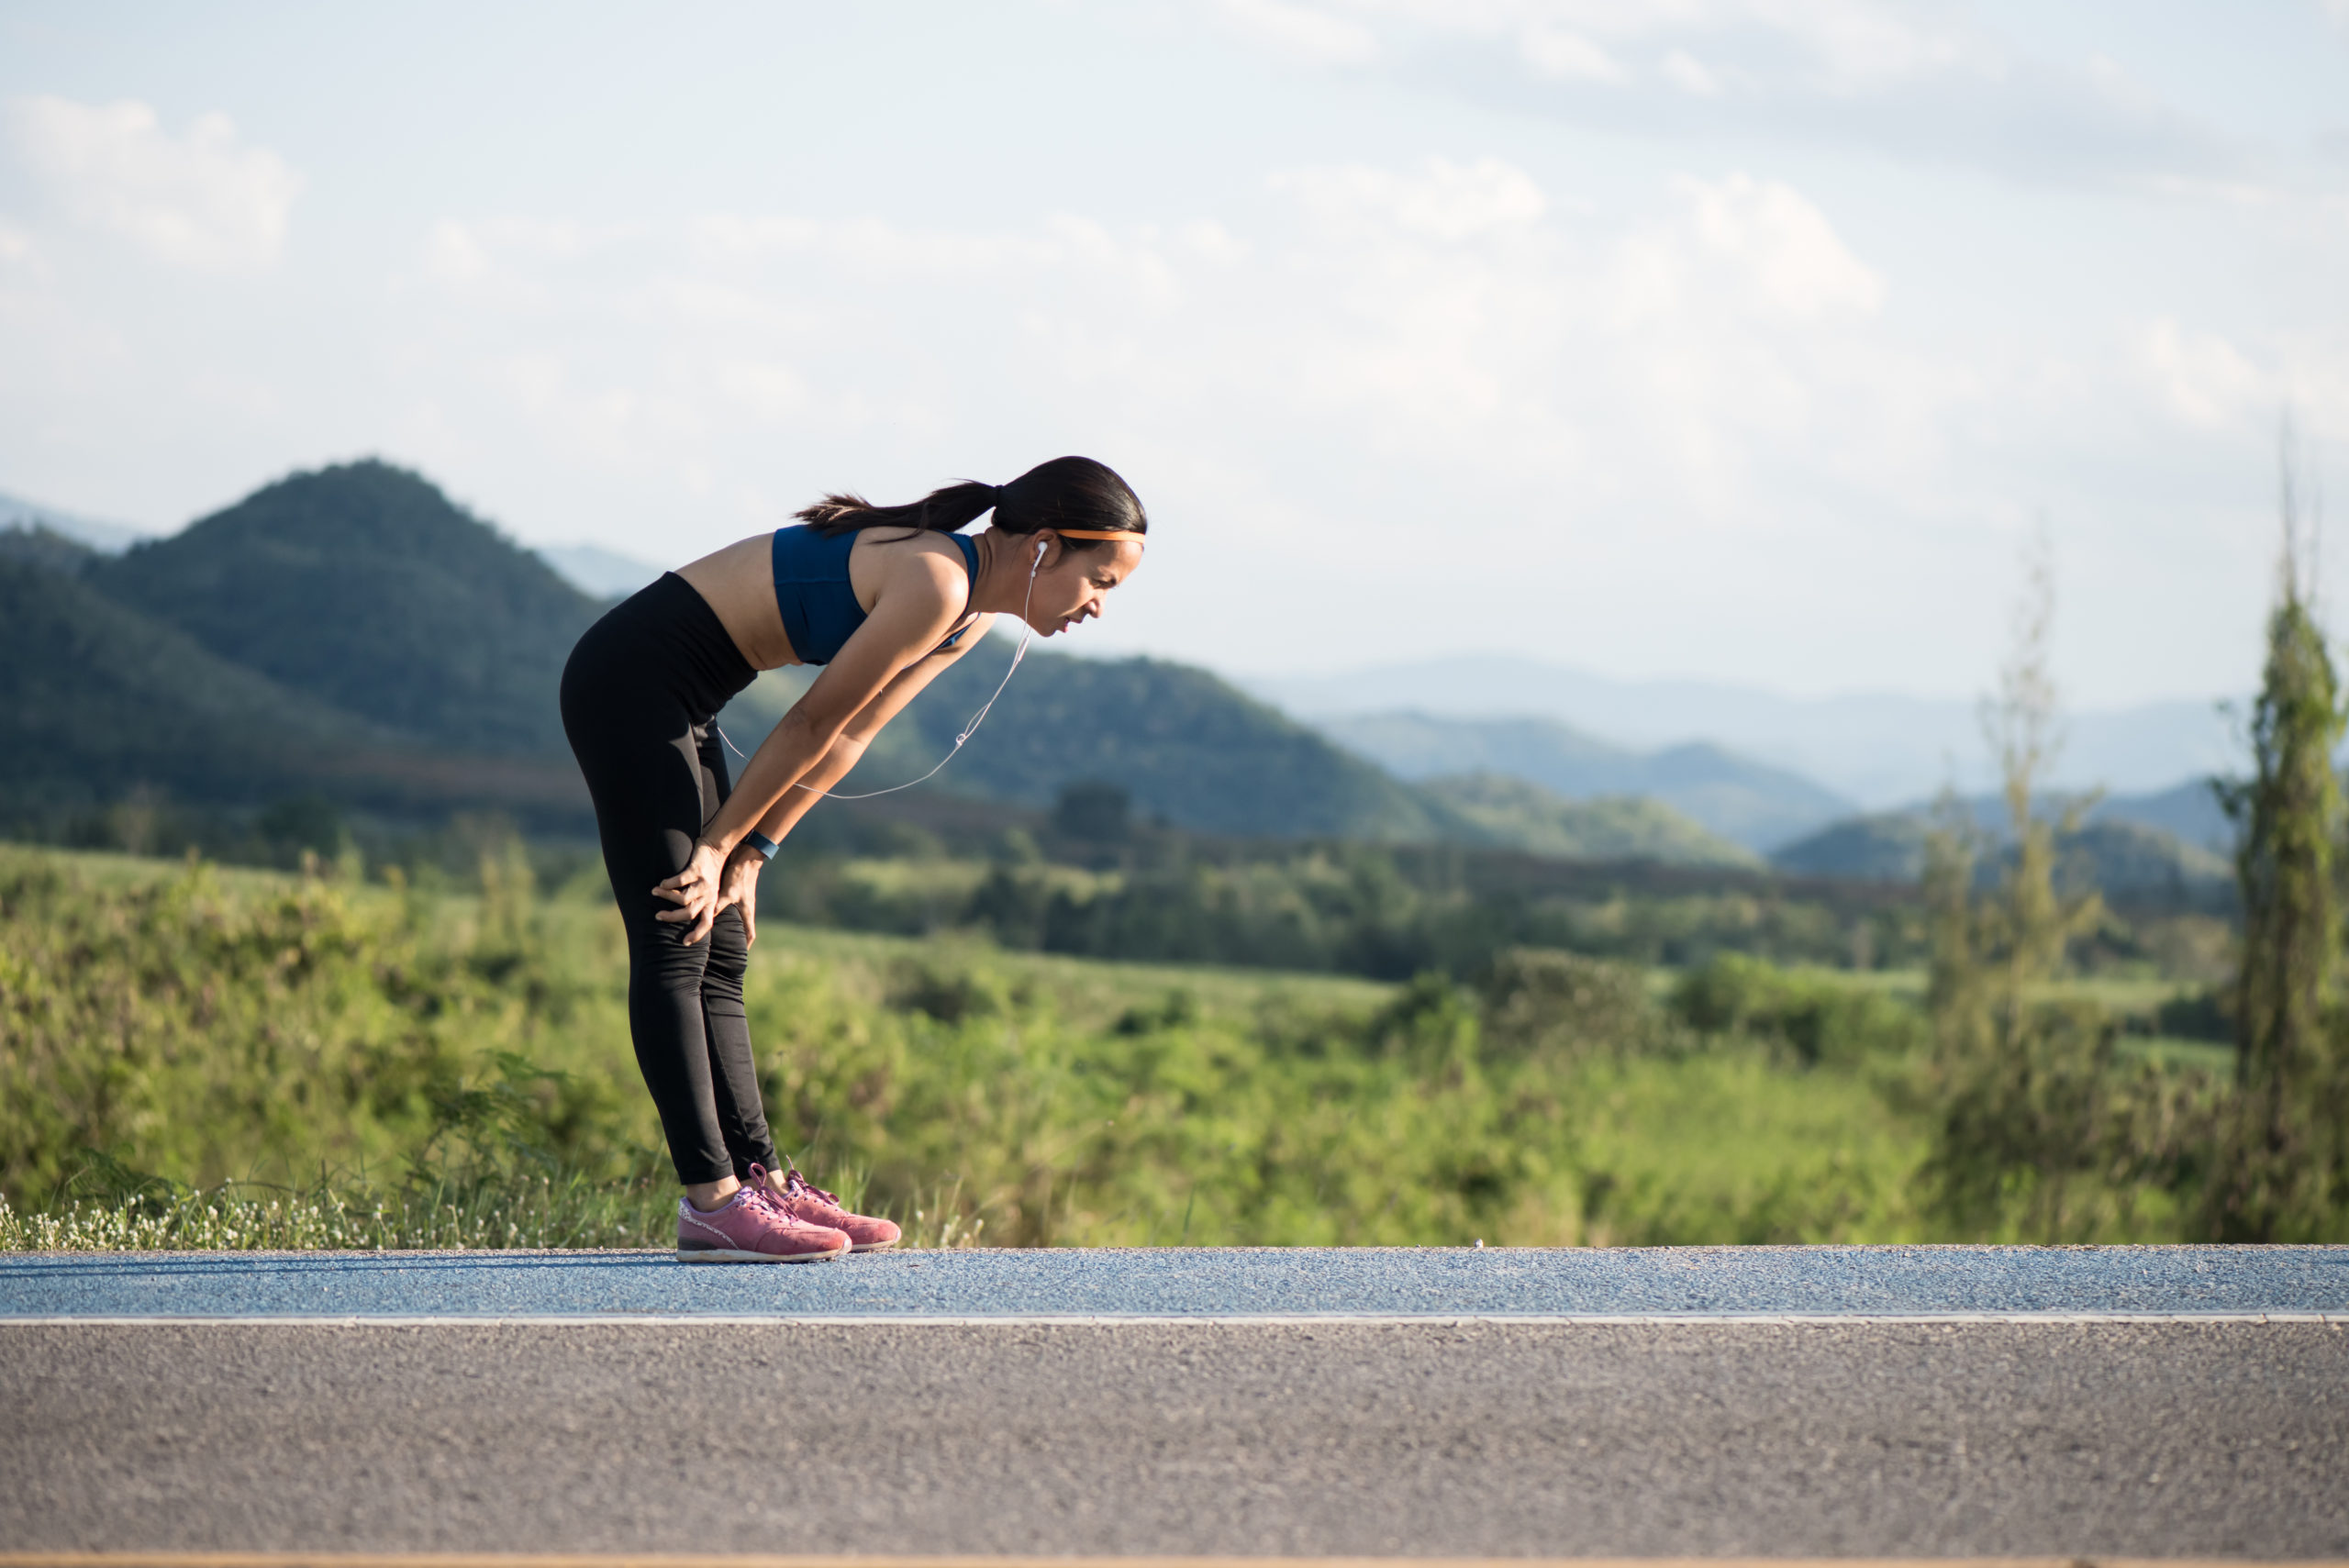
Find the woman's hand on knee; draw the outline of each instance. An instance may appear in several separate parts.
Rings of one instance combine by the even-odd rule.
[[[697,943],[708,936],[719,907],[725,859],[714,846],[696,843],[685,869],[660,883],[652,890],[654,896],[670,901],[680,907],[655,912],[655,920],[674,924],[693,923],[684,940],[686,945]]]
[[[755,917],[759,873],[766,863],[766,857],[755,848],[746,844],[737,847],[723,869],[717,911],[721,912],[729,906],[739,906],[744,928],[746,947],[755,941]]]

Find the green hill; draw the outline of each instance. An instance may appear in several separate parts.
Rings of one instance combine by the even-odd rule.
[[[2187,907],[2223,907],[2233,898],[2232,869],[2224,857],[2182,840],[2175,833],[2134,820],[2093,819],[2058,840],[2059,880],[2073,887],[2094,887],[2120,903]],[[1932,818],[1927,811],[1920,809],[1847,819],[1779,851],[1771,860],[1777,869],[1793,873],[1887,882],[1915,882],[1922,873]],[[1982,829],[1988,847],[1977,868],[1981,876],[1996,875],[2001,846],[2011,841],[2002,828],[1992,823]]]
[[[197,801],[248,801],[260,792],[294,793],[321,756],[382,745],[385,739],[376,728],[207,651],[184,634],[107,600],[72,575],[0,555],[0,791],[11,806],[91,806],[144,784]]]
[[[1049,805],[1066,784],[1090,779],[1127,789],[1138,811],[1194,830],[1242,836],[1350,838],[1395,841],[1442,838],[1443,822],[1409,787],[1198,668],[1152,659],[1097,660],[1032,651],[980,730],[940,777],[939,783],[960,793],[1032,806]],[[1000,681],[1009,649],[996,639],[951,669],[910,707],[849,788],[875,788],[918,775],[952,748],[953,739]]]
[[[70,576],[78,576],[102,556],[99,551],[41,524],[0,528],[0,557]]]
[[[26,821],[110,803],[143,787],[207,806],[253,806],[307,794],[411,817],[483,806],[506,809],[538,828],[582,832],[588,821],[584,791],[568,757],[487,756],[440,750],[329,706],[207,651],[180,630],[104,597],[76,577],[0,553],[0,821]]]
[[[1663,803],[1713,833],[1765,852],[1849,814],[1853,803],[1802,776],[1706,743],[1687,743],[1648,753],[1609,744],[1556,721],[1542,717],[1457,718],[1401,711],[1316,718],[1314,727],[1348,749],[1411,781],[1466,773],[1504,774],[1530,782],[1571,800],[1634,795]]]
[[[555,697],[561,670],[572,646],[599,607],[540,560],[463,511],[419,475],[372,460],[290,476],[171,537],[91,564],[84,579],[108,597],[177,628],[215,654],[343,710],[446,748],[503,754],[565,752]]]
[[[495,804],[567,832],[584,827],[584,795],[561,731],[556,689],[569,650],[600,606],[417,474],[372,460],[287,477],[173,536],[108,558],[30,531],[0,539],[13,598],[0,670],[15,703],[0,728],[12,745],[0,782],[17,799],[99,802],[143,783],[223,806],[262,806],[305,789],[410,814]],[[1623,797],[1573,803],[1537,784],[1492,773],[1409,784],[1200,669],[1153,659],[1095,660],[1038,651],[935,787],[990,802],[1045,806],[1069,784],[1091,781],[1122,787],[1140,814],[1195,832],[1236,838],[1466,844],[1562,857],[1744,866],[1752,857],[1664,804]],[[917,777],[940,757],[1001,679],[1009,644],[1001,638],[944,675],[885,737],[848,787],[867,790]],[[807,675],[770,674],[725,717],[736,743],[752,748]]]
[[[1490,773],[1408,784],[1197,668],[1150,659],[1104,661],[1032,651],[980,730],[939,776],[938,785],[963,795],[1033,806],[1049,806],[1066,784],[1093,780],[1120,786],[1141,813],[1192,831],[1251,838],[1325,838],[1470,844],[1577,859],[1645,859],[1681,864],[1758,866],[1754,856],[1655,800],[1623,798],[1573,803],[1534,784]],[[844,789],[879,789],[918,776],[952,750],[954,737],[1001,680],[1009,644],[999,639],[952,669],[885,735]],[[750,750],[808,682],[804,672],[774,672],[720,718],[736,743]]]
[[[1421,796],[1452,819],[1446,838],[1561,858],[1583,860],[1645,860],[1676,864],[1759,867],[1761,861],[1748,850],[1709,831],[1673,807],[1656,800],[1624,795],[1574,802],[1522,779],[1497,773],[1476,773],[1427,781],[1419,787]]]

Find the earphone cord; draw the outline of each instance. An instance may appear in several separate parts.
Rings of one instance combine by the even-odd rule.
[[[976,731],[1024,658],[1034,633],[1027,619],[1036,575],[1043,554],[1040,547],[1024,597],[1021,617],[1024,633],[999,685],[955,739],[950,751],[931,770],[913,781],[879,790],[852,794],[841,794],[813,790],[811,786],[795,782],[793,787],[815,794],[820,797],[842,800],[868,799],[916,786],[928,781],[944,767]],[[718,727],[718,733],[724,743],[746,762],[749,759]]]

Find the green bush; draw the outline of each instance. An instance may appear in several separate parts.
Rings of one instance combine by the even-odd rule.
[[[1873,1058],[1898,1058],[1924,1049],[1931,1041],[1925,1020],[1915,1008],[1842,977],[1814,971],[1787,970],[1741,954],[1722,953],[1685,973],[1674,985],[1671,1009],[1692,1029],[1708,1032],[1732,1032],[1782,1044],[1802,1064],[1854,1067]]]
[[[820,1182],[908,1224],[924,1244],[1538,1244],[1924,1240],[1935,1233],[1910,1201],[1932,1115],[1881,1094],[1876,1062],[1917,1027],[1901,1003],[1816,976],[1717,962],[1660,1006],[1642,970],[1555,951],[1510,951],[1469,986],[1431,972],[1402,986],[1242,970],[1131,968],[958,943],[829,933],[769,923],[754,949],[746,1000],[777,1144]],[[602,1245],[663,1242],[674,1192],[628,1041],[621,932],[607,902],[537,896],[518,858],[493,854],[473,894],[0,849],[0,1246]]]
[[[1524,1057],[1539,1053],[1568,1059],[1601,1052],[1639,1053],[1668,1044],[1667,1020],[1650,997],[1643,972],[1632,966],[1560,951],[1520,948],[1503,951],[1480,981],[1487,1049],[1497,1055]]]

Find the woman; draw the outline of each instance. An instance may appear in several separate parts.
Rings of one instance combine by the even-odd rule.
[[[1139,567],[1148,522],[1139,498],[1112,470],[1089,459],[1064,456],[1000,486],[959,483],[906,506],[874,507],[854,495],[835,495],[798,514],[804,525],[740,541],[667,575],[611,610],[584,635],[568,662],[560,691],[563,723],[593,798],[606,863],[628,934],[630,1034],[681,1181],[678,1257],[685,1262],[801,1262],[890,1246],[900,1233],[888,1220],[852,1214],[778,1162],[762,1106],[742,1002],[759,871],[818,796],[849,773],[878,730],[944,669],[981,642],[993,614],[1012,613],[1046,637],[1101,615],[1106,595]],[[767,737],[730,788],[713,716],[763,670],[797,663],[826,668]],[[958,531],[992,508],[992,527],[974,539]]]

